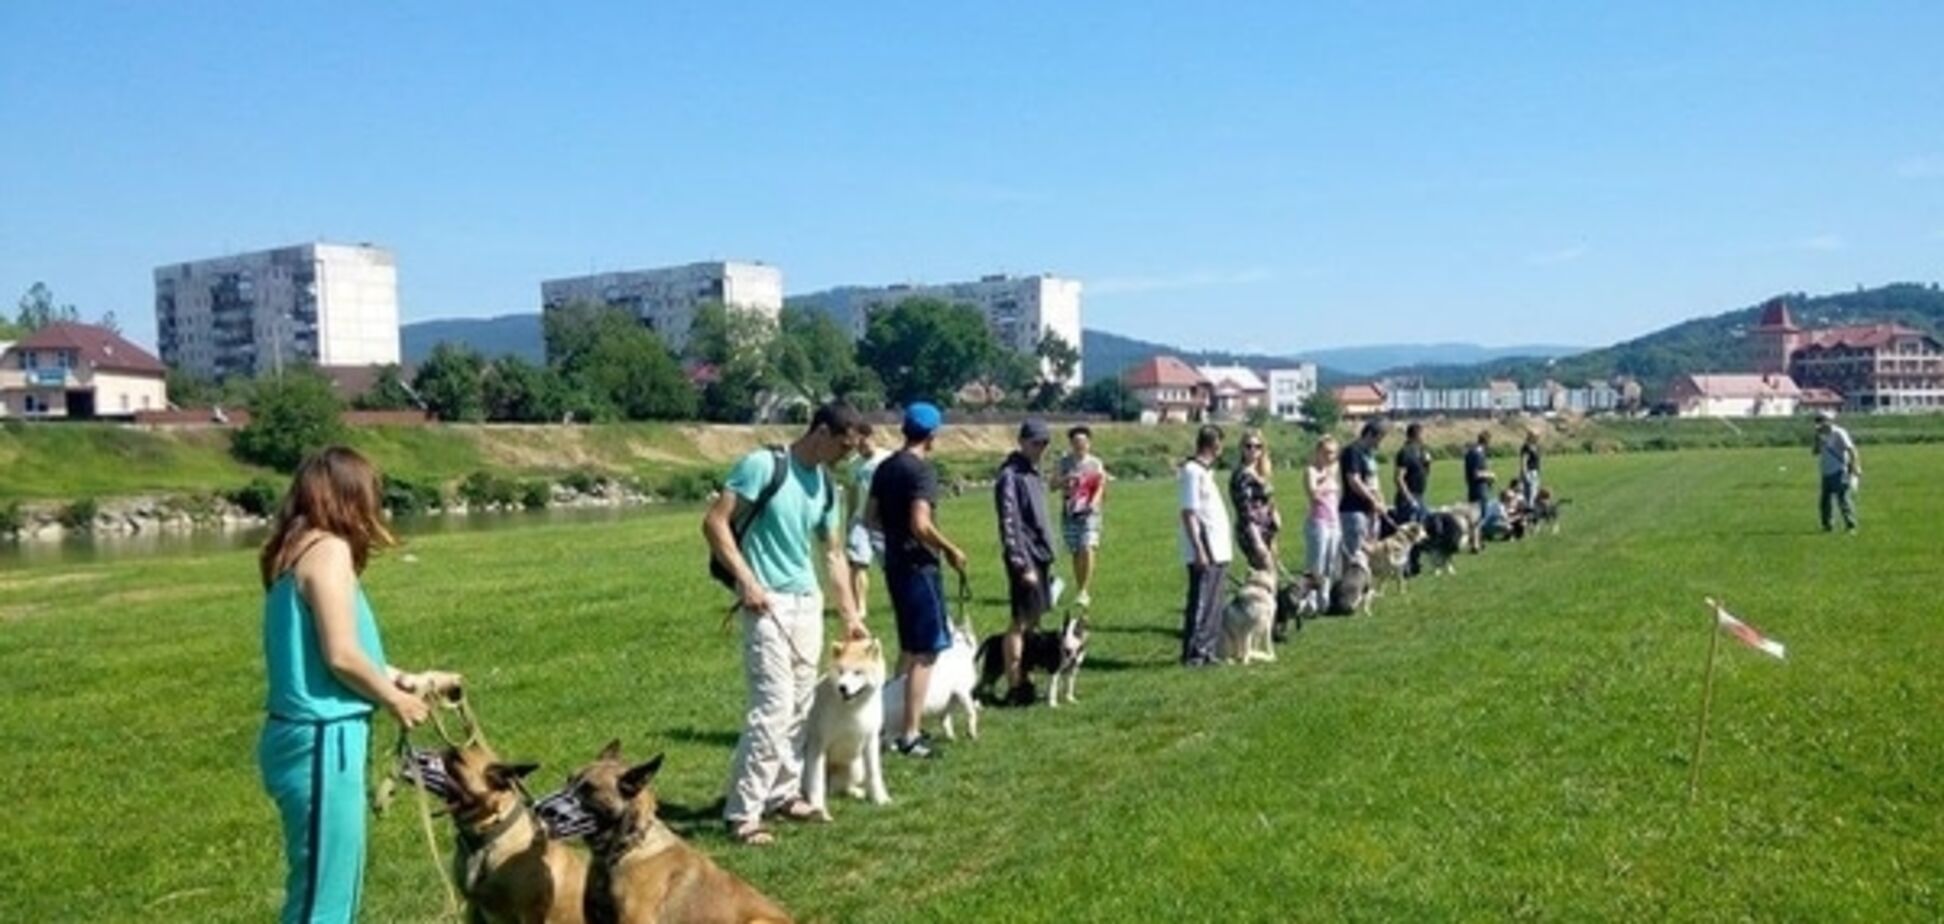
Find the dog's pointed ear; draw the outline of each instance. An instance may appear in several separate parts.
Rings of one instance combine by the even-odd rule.
[[[619,760],[621,757],[621,743],[619,739],[615,738],[605,745],[597,756],[597,760]]]
[[[650,783],[661,768],[665,755],[657,754],[653,758],[626,771],[619,780],[618,787],[624,798],[631,799]]]
[[[537,761],[517,764],[494,763],[487,768],[488,779],[497,787],[504,788],[512,786],[516,781],[523,780],[541,767]]]
[[[867,651],[871,657],[882,657],[882,645],[876,637],[872,637],[867,640]]]

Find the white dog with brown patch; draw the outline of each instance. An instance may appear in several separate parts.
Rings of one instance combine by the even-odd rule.
[[[807,720],[803,796],[822,818],[828,821],[827,790],[831,785],[857,798],[867,798],[879,806],[891,802],[883,780],[879,742],[884,716],[882,701],[886,671],[880,642],[873,638],[839,642],[832,645],[830,670],[818,684]]]

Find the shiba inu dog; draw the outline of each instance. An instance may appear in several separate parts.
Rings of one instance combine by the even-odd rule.
[[[827,789],[832,787],[880,805],[890,802],[883,780],[879,742],[884,726],[883,694],[887,676],[880,642],[873,638],[839,642],[832,645],[830,669],[817,686],[807,724],[804,763],[804,798],[824,819],[828,820]]]
[[[697,924],[723,922],[742,924],[789,924],[791,917],[766,896],[686,843],[656,817],[658,804],[651,784],[664,759],[659,755],[640,765],[628,766],[622,759],[619,741],[611,742],[592,763],[571,777],[568,791],[595,820],[595,831],[588,836],[595,853],[588,884],[587,911],[589,921],[613,921],[619,924]]]

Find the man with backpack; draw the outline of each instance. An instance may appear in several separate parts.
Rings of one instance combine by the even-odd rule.
[[[711,574],[735,591],[743,634],[743,657],[749,700],[746,722],[732,760],[724,818],[732,838],[746,845],[769,845],[774,837],[761,823],[767,814],[805,821],[816,813],[799,795],[805,727],[817,680],[818,658],[823,646],[823,600],[816,572],[815,546],[821,541],[822,565],[834,591],[847,638],[868,636],[851,589],[837,488],[826,470],[856,453],[868,432],[862,416],[846,403],[834,402],[816,409],[807,432],[787,447],[763,447],[746,454],[731,468],[720,496],[704,515],[703,532],[712,553]]]

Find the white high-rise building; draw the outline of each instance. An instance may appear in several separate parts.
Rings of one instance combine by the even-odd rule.
[[[1302,419],[1302,405],[1318,388],[1318,374],[1316,365],[1312,363],[1301,363],[1290,367],[1271,369],[1267,371],[1268,397],[1271,412],[1276,418],[1287,421],[1297,421]]]
[[[166,364],[205,377],[253,376],[293,365],[354,366],[393,364],[401,361],[396,263],[391,251],[366,244],[348,245],[315,242],[276,249],[163,266],[154,270],[158,352]]]
[[[543,310],[551,310],[578,303],[602,304],[624,309],[657,333],[672,350],[683,350],[697,309],[709,302],[758,311],[775,318],[782,309],[782,276],[779,268],[756,262],[717,261],[654,269],[612,272],[544,281],[541,287]]]
[[[1076,350],[1082,349],[1081,282],[1046,274],[1018,277],[1000,274],[985,276],[976,281],[933,285],[894,285],[882,287],[843,287],[792,298],[792,303],[826,313],[856,339],[864,337],[871,313],[911,298],[930,298],[974,307],[984,315],[998,342],[1022,353],[1033,353],[1046,333],[1056,333]],[[1077,363],[1068,384],[1076,387],[1083,381],[1081,366]]]

